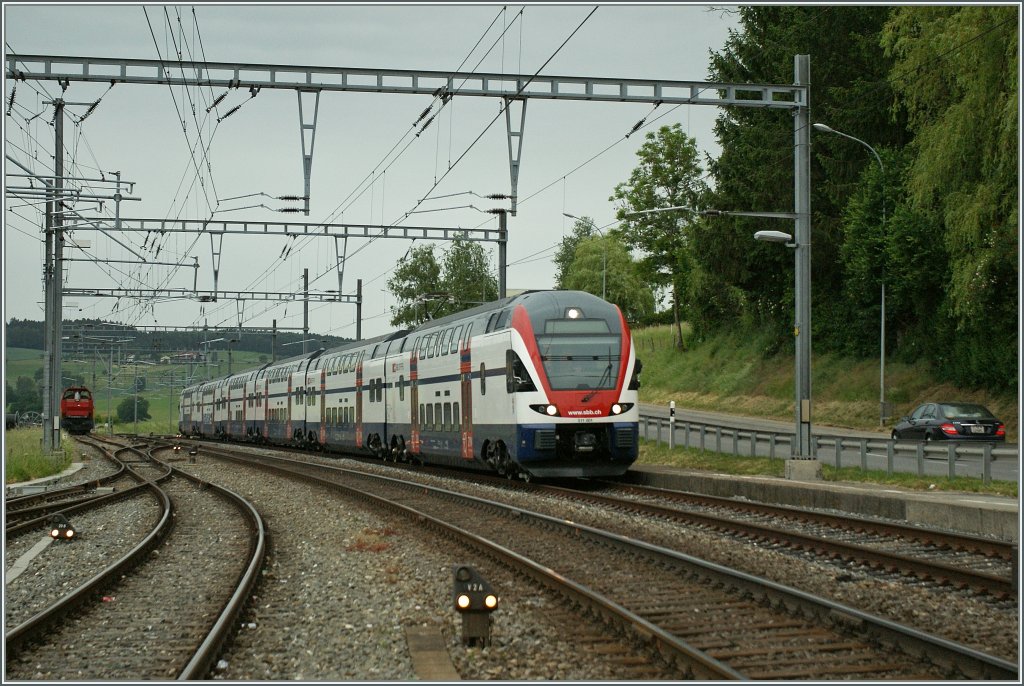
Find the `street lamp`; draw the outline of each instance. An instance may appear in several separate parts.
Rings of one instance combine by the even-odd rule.
[[[606,299],[606,287],[607,265],[607,246],[602,239],[603,256],[602,263],[602,299]],[[568,213],[563,213],[564,216],[586,223],[588,220],[576,216]],[[599,232],[603,240],[605,236],[602,230],[595,225],[591,220],[589,224],[591,228]]]
[[[881,290],[880,338],[880,426],[884,426],[885,420],[887,418],[885,396],[885,285],[885,276],[884,243],[883,245],[882,277]],[[834,129],[824,124],[814,123],[813,128],[819,131],[838,135],[859,143],[868,149],[874,156],[880,167],[884,179],[884,165],[875,149],[864,141]],[[886,205],[885,190],[883,186],[882,191],[882,231],[884,239],[886,221]]]
[[[699,210],[686,206],[677,206],[636,211],[624,216],[629,216],[674,210],[683,210],[703,216],[734,216],[794,220],[797,240],[790,234],[778,231],[757,231],[754,236],[756,240],[784,243],[788,247],[794,248],[795,266],[795,313],[794,334],[795,340],[795,434],[791,449],[793,461],[787,464],[787,478],[791,478],[791,474],[820,478],[820,470],[817,466],[811,443],[812,432],[811,417],[811,364],[810,251],[809,198],[797,194],[797,212],[759,212],[755,211]],[[814,467],[805,469],[803,462]]]

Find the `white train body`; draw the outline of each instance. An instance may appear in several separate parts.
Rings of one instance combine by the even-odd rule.
[[[541,477],[609,476],[623,474],[636,459],[638,435],[638,365],[627,325],[617,307],[587,293],[575,291],[532,291],[384,336],[294,358],[182,390],[179,429],[182,433],[234,440],[300,445],[323,450],[369,453],[387,459],[410,460]]]

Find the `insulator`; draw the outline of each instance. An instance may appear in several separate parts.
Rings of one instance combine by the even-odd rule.
[[[234,113],[239,109],[240,109],[241,105],[237,105],[226,113],[223,117],[218,117],[218,123],[223,121]]]
[[[437,115],[432,115],[424,124],[416,134],[416,137],[419,137],[421,133],[425,131],[429,126]]]
[[[15,100],[16,88],[16,84],[12,86],[11,93],[9,99],[6,115],[10,116]]]
[[[277,199],[285,201],[299,201],[307,199],[303,196],[291,195],[285,195],[281,196],[278,196]]]
[[[433,106],[434,105],[430,105],[425,108],[414,123],[414,126],[424,119],[430,112]]]
[[[207,114],[220,103],[224,100],[224,98],[228,95],[228,91],[226,91],[216,98],[211,105],[211,106],[206,109]]]
[[[646,122],[646,118],[640,120],[633,126],[631,130],[626,136],[627,138],[638,130]]]
[[[499,194],[490,194],[484,197],[488,199],[493,199],[497,200],[506,199],[510,199],[511,196],[504,194]]]
[[[277,210],[278,212],[289,213],[295,213],[305,211],[301,208],[297,208],[285,207],[286,208],[281,208]]]

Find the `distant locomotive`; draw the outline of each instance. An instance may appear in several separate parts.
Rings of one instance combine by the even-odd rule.
[[[300,445],[314,449],[369,453],[383,459],[467,467],[521,477],[590,477],[622,475],[638,457],[638,363],[629,329],[619,307],[581,291],[530,291],[404,330],[292,358],[249,371],[185,388],[180,396],[179,431],[183,434],[228,440]]]
[[[83,386],[73,386],[65,389],[62,394],[60,403],[61,421],[62,428],[73,434],[86,434],[94,428],[94,403],[90,390]]]

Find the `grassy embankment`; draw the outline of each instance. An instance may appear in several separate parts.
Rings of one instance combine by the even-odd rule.
[[[637,352],[643,363],[640,396],[642,403],[666,404],[674,399],[679,407],[793,421],[794,363],[792,356],[763,357],[763,342],[754,337],[722,336],[697,344],[688,341],[684,351],[673,349],[671,326],[658,326],[633,331]],[[1008,442],[1018,442],[1018,404],[1016,396],[960,389],[936,381],[925,364],[910,365],[886,361],[886,396],[894,405],[894,417],[881,429],[878,421],[879,360],[858,360],[826,354],[812,355],[812,415],[815,424],[888,433],[894,423],[922,402],[946,399],[972,401],[984,404],[1006,424]],[[784,461],[719,455],[678,448],[670,454],[666,446],[642,445],[640,462],[736,474],[783,475]],[[876,482],[918,489],[936,488],[1017,495],[1017,483],[997,482],[986,486],[978,479],[960,478],[952,480],[935,477],[924,479],[908,474],[866,473],[854,468],[835,469],[824,465],[825,479]]]
[[[39,428],[21,428],[5,431],[4,439],[5,471],[5,483],[10,484],[47,476],[61,472],[71,464],[73,444],[69,441],[66,434],[62,434],[61,452],[51,456],[43,455],[41,443],[43,434]]]

